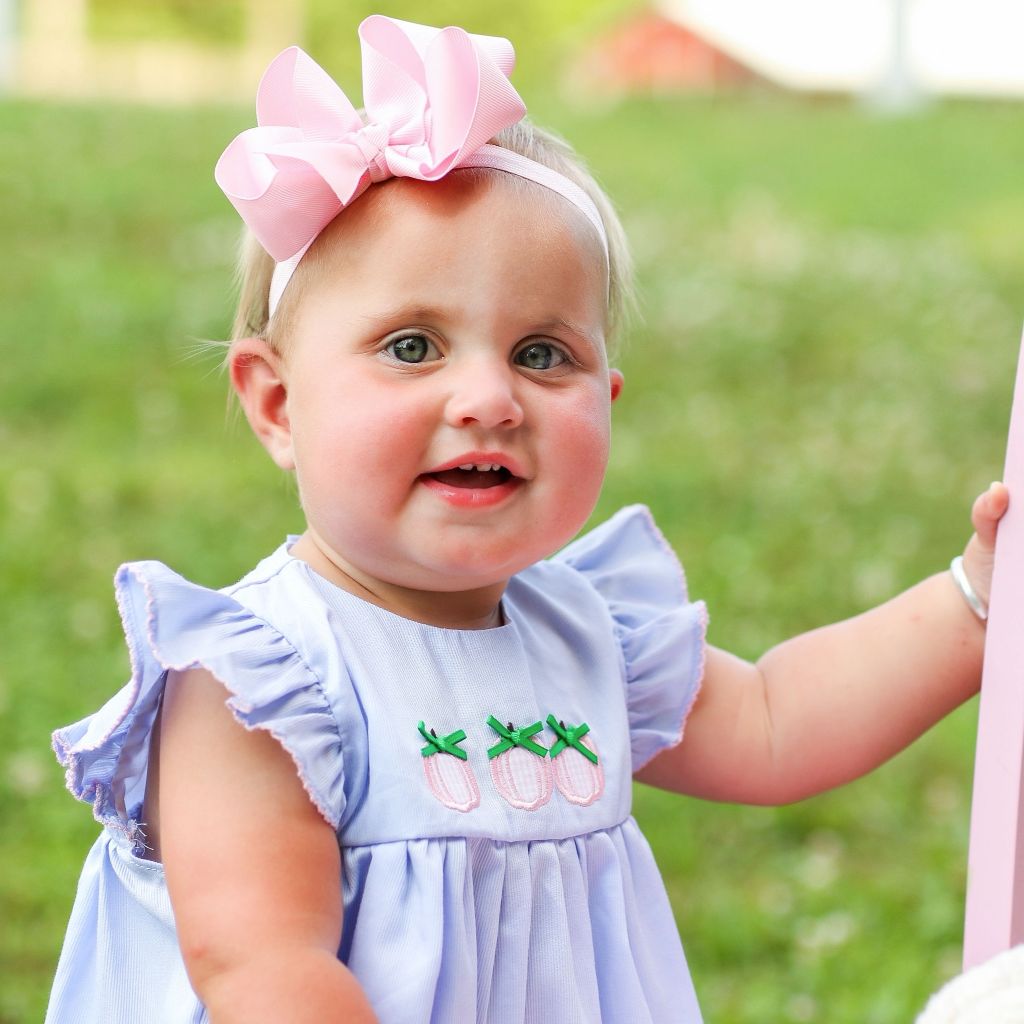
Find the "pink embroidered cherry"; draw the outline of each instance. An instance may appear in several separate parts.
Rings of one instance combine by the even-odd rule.
[[[467,752],[458,745],[467,737],[465,731],[460,729],[444,736],[438,736],[435,729],[427,729],[424,722],[420,721],[417,728],[427,743],[421,750],[426,778],[431,791],[440,802],[451,809],[466,813],[480,804],[480,792],[474,775],[469,765]]]
[[[582,723],[577,726],[566,726],[564,720],[557,720],[550,713],[546,721],[558,738],[549,750],[555,785],[566,799],[577,805],[586,806],[597,800],[604,790],[604,774],[593,739],[587,735],[591,731],[588,723]]]
[[[492,779],[496,790],[511,806],[526,810],[535,810],[550,799],[552,788],[551,770],[547,760],[547,749],[531,738],[543,729],[543,722],[539,721],[518,729],[510,722],[506,726],[493,716],[488,716],[487,723],[500,737],[499,741],[487,751]]]

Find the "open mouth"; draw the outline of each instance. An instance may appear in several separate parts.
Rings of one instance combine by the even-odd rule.
[[[463,453],[421,475],[418,479],[420,484],[454,509],[473,510],[496,508],[513,499],[530,478],[527,470],[522,469],[513,456],[505,456],[497,452],[480,451]]]
[[[485,489],[499,486],[516,478],[506,467],[496,464],[467,464],[436,472],[425,474],[428,479],[433,479],[446,486],[467,489]]]

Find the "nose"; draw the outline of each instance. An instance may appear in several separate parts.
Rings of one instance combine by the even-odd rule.
[[[520,378],[511,367],[501,360],[481,358],[467,362],[463,367],[449,369],[451,389],[445,406],[445,419],[450,426],[463,427],[476,425],[486,429],[518,427],[523,421],[523,410],[516,392]]]

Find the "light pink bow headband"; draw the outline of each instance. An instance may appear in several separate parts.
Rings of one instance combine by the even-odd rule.
[[[214,178],[268,253],[277,261],[270,289],[269,307],[271,316],[302,255],[334,217],[373,183],[399,176],[434,182],[456,168],[494,168],[529,179],[563,196],[585,215],[597,231],[607,255],[607,240],[599,211],[585,191],[562,174],[514,152],[487,143],[498,131],[522,119],[526,107],[508,79],[514,63],[514,50],[507,39],[469,34],[458,27],[440,30],[374,14],[359,26],[363,64],[363,96],[368,119],[365,124],[341,88],[301,49],[291,46],[274,59],[260,81],[257,98],[257,126],[238,135],[220,156]]]

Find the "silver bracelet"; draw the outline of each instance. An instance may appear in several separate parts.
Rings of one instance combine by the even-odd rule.
[[[958,555],[951,561],[950,570],[956,584],[970,608],[977,618],[984,622],[988,617],[988,607],[975,591],[969,580],[963,567],[963,557]]]

